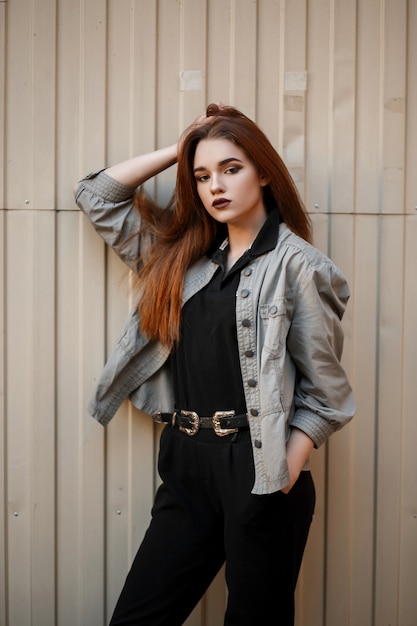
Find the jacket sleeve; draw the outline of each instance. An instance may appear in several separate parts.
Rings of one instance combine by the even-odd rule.
[[[127,187],[109,176],[103,170],[89,175],[81,180],[75,194],[76,203],[89,219],[98,233],[107,244],[111,246],[125,263],[132,269],[137,270],[137,260],[145,244],[150,243],[149,239],[140,234],[141,221],[140,216],[133,203],[135,188]]]
[[[350,421],[354,415],[355,407],[352,390],[344,370],[340,362],[343,346],[343,333],[341,322],[349,296],[349,289],[343,274],[328,258],[323,256],[318,262],[305,262],[298,270],[298,288],[294,295],[294,305],[293,316],[287,340],[288,349],[297,369],[294,400],[295,410],[289,425],[302,429],[313,441],[318,448],[333,433]]]

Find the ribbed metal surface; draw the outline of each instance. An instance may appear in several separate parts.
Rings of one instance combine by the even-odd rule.
[[[106,249],[73,203],[72,186],[81,174],[175,141],[183,129],[213,100],[234,104],[259,122],[289,166],[313,219],[316,244],[336,261],[350,281],[352,297],[344,323],[346,335],[344,362],[356,391],[357,418],[312,456],[317,492],[317,508],[297,592],[297,626],[416,626],[415,582],[417,575],[416,420],[417,204],[417,3],[413,0],[35,0],[0,0],[0,304],[0,465],[0,624],[6,626],[98,626],[107,623],[133,555],[146,527],[157,481],[156,463],[159,429],[126,403],[106,430],[86,415],[88,400],[107,354],[116,340],[131,305],[130,276],[117,258]],[[219,626],[227,597],[222,572],[187,622],[187,626]],[[147,185],[163,201],[169,198],[175,178],[175,167]]]

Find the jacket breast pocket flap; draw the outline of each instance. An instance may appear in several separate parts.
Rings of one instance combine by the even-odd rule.
[[[286,317],[286,304],[284,298],[280,298],[260,305],[260,315],[264,337],[264,349],[268,350],[273,356],[278,356],[287,334],[289,324]]]

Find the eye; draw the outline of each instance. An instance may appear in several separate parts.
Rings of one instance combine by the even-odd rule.
[[[197,183],[201,183],[205,182],[209,179],[209,175],[207,174],[202,174],[198,176],[196,176],[196,181]]]
[[[225,170],[225,173],[230,174],[235,174],[239,172],[241,168],[239,166],[233,165],[235,166],[231,166]]]

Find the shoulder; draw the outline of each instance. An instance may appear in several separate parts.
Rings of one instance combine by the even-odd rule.
[[[282,223],[275,252],[280,259],[281,267],[285,272],[287,281],[291,283],[295,291],[314,290],[323,295],[327,293],[345,305],[350,296],[348,282],[342,270],[325,254],[313,245],[293,233],[286,225]]]
[[[312,272],[321,270],[326,271],[330,270],[343,275],[332,259],[312,244],[304,240],[289,229],[285,224],[281,224],[277,244],[275,250],[275,254],[279,256],[284,264],[295,266],[299,270],[311,271]]]
[[[292,258],[296,258],[300,263],[302,262],[311,267],[319,266],[323,264],[333,264],[332,260],[320,250],[312,244],[303,239],[290,230],[288,226],[283,222],[280,226],[276,249],[277,253],[286,254]]]

